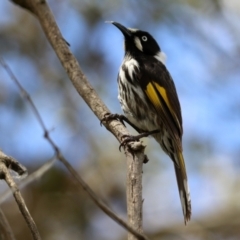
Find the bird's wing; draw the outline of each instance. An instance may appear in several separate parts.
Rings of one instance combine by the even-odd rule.
[[[183,131],[182,126],[182,120],[180,104],[178,98],[175,86],[173,81],[169,73],[166,68],[162,63],[157,61],[153,64],[145,65],[142,76],[141,75],[143,86],[144,91],[147,97],[150,101],[157,112],[162,119],[166,126],[171,131],[174,136],[181,140],[182,135]]]

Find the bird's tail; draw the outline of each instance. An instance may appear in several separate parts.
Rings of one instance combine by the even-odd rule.
[[[181,152],[175,155],[177,158],[175,162],[179,164],[174,164],[174,165],[176,176],[178,187],[181,202],[184,218],[185,224],[190,220],[191,216],[191,205],[190,192],[189,190],[187,177],[185,165],[183,156]]]

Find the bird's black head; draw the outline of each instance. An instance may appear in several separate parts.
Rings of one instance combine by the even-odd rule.
[[[143,53],[154,56],[160,53],[161,51],[159,46],[155,39],[147,32],[143,31],[137,29],[127,28],[120,24],[116,22],[109,22],[111,23],[117,27],[123,34],[125,39],[125,49],[126,53],[133,53],[137,51],[143,52]]]

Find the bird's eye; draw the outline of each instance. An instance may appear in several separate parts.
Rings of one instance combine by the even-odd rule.
[[[147,41],[147,37],[146,36],[142,36],[142,40],[145,41]]]

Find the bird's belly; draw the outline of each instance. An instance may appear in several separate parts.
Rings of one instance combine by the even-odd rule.
[[[158,127],[156,121],[156,113],[155,113],[147,106],[144,93],[143,93],[141,88],[136,89],[136,87],[132,87],[129,83],[127,87],[128,89],[128,94],[120,90],[119,89],[119,93],[118,98],[125,116],[127,117],[130,122],[142,131],[149,131],[158,129]]]

